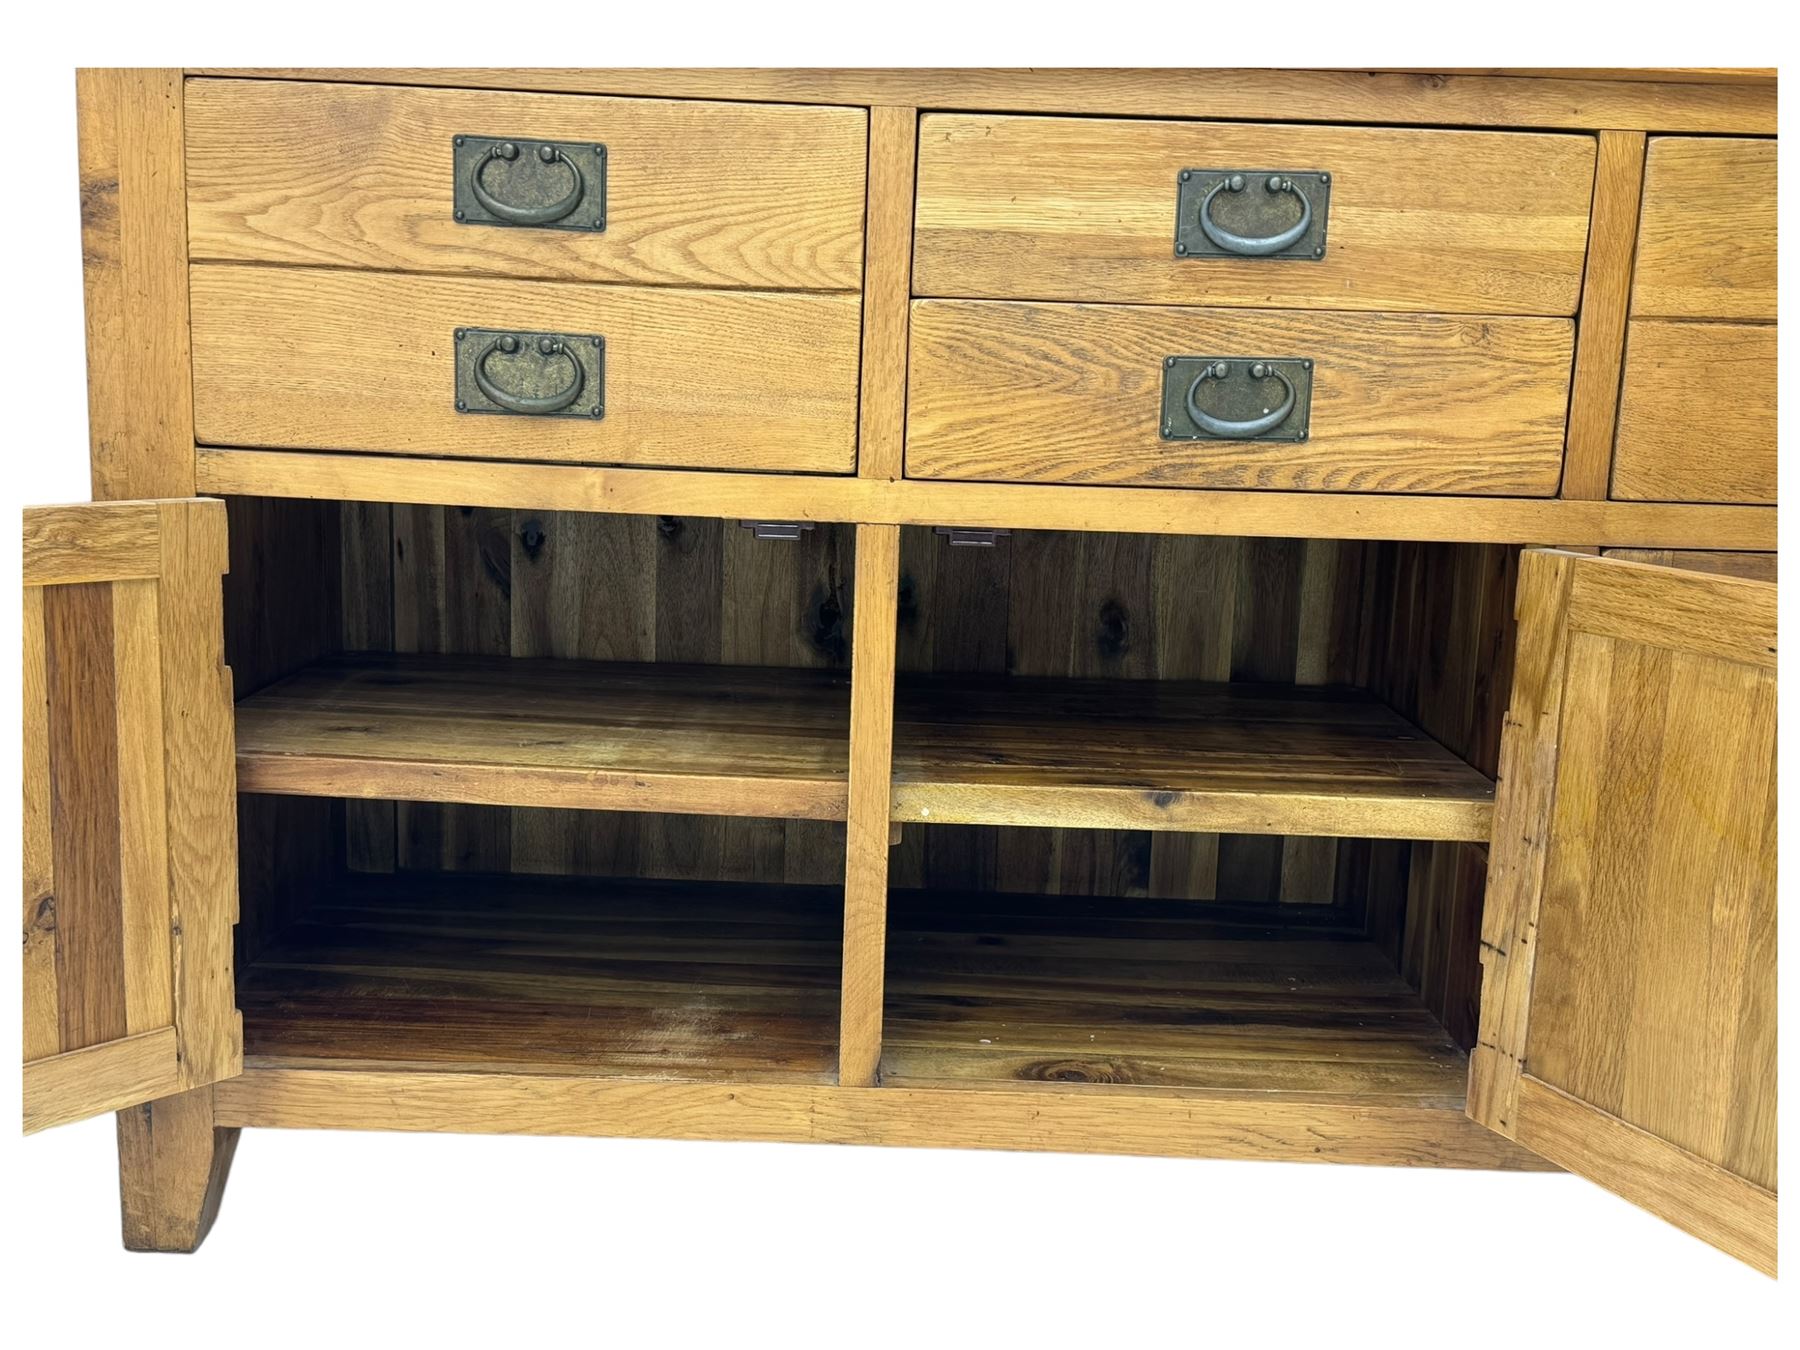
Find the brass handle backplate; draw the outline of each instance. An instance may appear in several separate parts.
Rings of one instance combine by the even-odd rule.
[[[1224,258],[1320,260],[1325,256],[1331,181],[1329,173],[1265,170],[1183,169],[1178,175],[1175,251],[1178,258]]]
[[[600,232],[606,229],[607,148],[601,144],[460,135],[453,137],[453,218],[463,224]]]
[[[539,417],[576,417],[595,419],[604,417],[604,339],[598,335],[464,328],[455,331],[455,407],[459,413],[492,413]]]
[[[1310,358],[1166,357],[1160,409],[1160,437],[1166,441],[1211,440],[1303,442],[1309,438],[1310,405],[1314,370]]]

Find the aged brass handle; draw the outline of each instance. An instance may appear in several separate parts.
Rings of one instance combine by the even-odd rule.
[[[1285,398],[1279,407],[1257,418],[1240,421],[1231,421],[1214,417],[1199,406],[1197,399],[1201,385],[1209,378],[1220,380],[1227,378],[1232,371],[1228,362],[1218,361],[1203,367],[1189,386],[1186,396],[1186,408],[1195,425],[1215,437],[1226,439],[1252,439],[1280,426],[1294,409],[1296,398],[1295,386],[1284,373],[1270,363],[1254,362],[1248,368],[1248,375],[1254,379],[1273,377],[1285,387]]]
[[[586,187],[582,172],[573,159],[560,148],[550,144],[539,145],[537,157],[548,167],[561,162],[572,174],[572,185],[568,193],[553,202],[529,208],[510,205],[498,199],[484,186],[483,175],[486,167],[494,159],[515,160],[519,152],[517,143],[506,141],[493,144],[474,164],[469,173],[469,188],[480,207],[498,219],[514,225],[539,226],[552,224],[570,215],[581,203]]]
[[[1221,190],[1236,193],[1245,190],[1246,180],[1243,174],[1233,174],[1217,182],[1202,200],[1199,210],[1199,223],[1206,237],[1221,250],[1242,256],[1257,257],[1275,254],[1291,247],[1305,235],[1312,222],[1312,205],[1310,199],[1286,176],[1277,174],[1268,177],[1264,185],[1270,193],[1290,192],[1301,204],[1301,216],[1295,224],[1277,234],[1259,237],[1243,236],[1225,229],[1212,220],[1211,207]]]
[[[566,409],[580,398],[585,382],[584,367],[563,342],[546,336],[538,339],[537,346],[539,353],[547,358],[563,356],[572,367],[572,379],[566,387],[553,394],[540,396],[520,396],[503,391],[490,377],[486,368],[488,360],[496,351],[510,355],[520,350],[518,337],[508,334],[492,340],[473,364],[474,379],[482,394],[499,407],[511,412],[523,414],[552,414]]]

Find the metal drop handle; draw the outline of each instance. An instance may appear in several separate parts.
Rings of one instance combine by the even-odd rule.
[[[525,226],[540,226],[554,223],[572,214],[581,203],[585,190],[585,182],[582,172],[573,159],[558,147],[546,143],[538,148],[537,157],[547,166],[561,162],[572,174],[572,186],[565,196],[542,206],[520,207],[507,204],[493,195],[484,185],[483,176],[486,166],[494,159],[515,160],[519,152],[515,142],[500,142],[490,147],[472,167],[469,176],[470,190],[481,207],[495,217],[510,224]]]
[[[1246,188],[1246,178],[1240,174],[1233,174],[1215,184],[1202,200],[1199,210],[1199,223],[1207,238],[1218,248],[1231,253],[1253,257],[1275,254],[1293,246],[1305,235],[1312,222],[1312,204],[1307,195],[1285,176],[1273,175],[1266,180],[1265,187],[1271,193],[1289,192],[1300,201],[1302,210],[1298,222],[1278,234],[1261,237],[1239,235],[1221,227],[1211,217],[1212,204],[1221,191],[1240,192]]]
[[[548,337],[539,338],[536,348],[548,359],[559,355],[568,360],[574,377],[565,388],[553,394],[541,396],[520,396],[503,391],[487,373],[487,362],[496,351],[510,355],[520,351],[519,339],[511,335],[503,335],[491,341],[474,363],[473,372],[476,384],[484,396],[503,409],[520,414],[550,414],[562,411],[579,399],[584,388],[585,376],[582,364],[564,343]]]
[[[1260,361],[1249,365],[1248,373],[1252,379],[1275,378],[1285,387],[1286,397],[1279,407],[1255,419],[1233,421],[1217,418],[1200,408],[1197,398],[1201,385],[1209,378],[1223,380],[1231,374],[1230,363],[1219,361],[1203,368],[1190,385],[1186,395],[1186,408],[1195,425],[1213,436],[1226,439],[1252,439],[1274,429],[1285,421],[1294,408],[1296,400],[1296,387],[1278,368]]]

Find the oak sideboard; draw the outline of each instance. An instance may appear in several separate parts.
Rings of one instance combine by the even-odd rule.
[[[1575,1171],[1771,1273],[1776,1265],[1776,77],[1760,70],[87,70],[77,77],[93,502],[24,513],[24,1129],[116,1111],[126,1246],[188,1251],[211,1226],[240,1129],[294,1126],[953,1146]]]

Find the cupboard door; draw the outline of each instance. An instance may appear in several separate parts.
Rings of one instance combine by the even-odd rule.
[[[1482,943],[1485,972],[1478,1046],[1472,1058],[1468,1115],[1771,1274],[1776,1260],[1776,586],[1763,582],[1561,552],[1527,551],[1520,565],[1517,668],[1504,739]]]
[[[222,651],[221,576],[226,568],[226,514],[221,500],[96,503],[24,512],[23,583],[24,936],[23,1115],[26,1133],[209,1084],[242,1071],[242,1036],[233,989],[232,929],[237,917],[237,850],[231,686]]]

